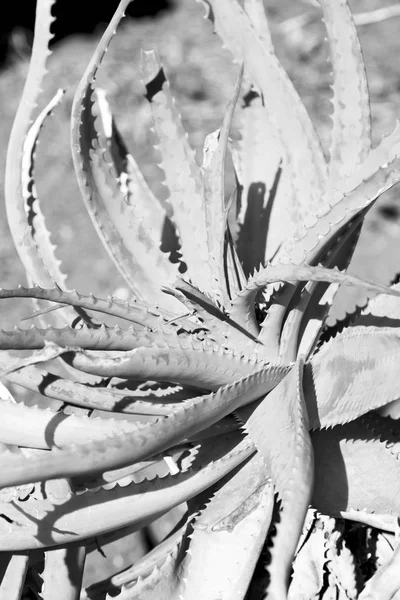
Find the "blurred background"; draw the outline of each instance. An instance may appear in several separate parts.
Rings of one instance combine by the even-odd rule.
[[[153,149],[138,71],[140,48],[158,48],[191,141],[200,158],[204,136],[218,127],[233,88],[236,70],[229,55],[222,47],[209,22],[202,19],[203,6],[193,0],[137,0],[132,3],[108,52],[97,82],[106,89],[118,126],[150,185],[160,197],[165,197],[161,172],[157,165],[157,155]],[[65,99],[45,125],[36,156],[36,180],[40,202],[65,272],[70,275],[69,285],[85,293],[123,292],[125,285],[96,235],[81,199],[75,179],[69,145],[69,122],[71,105],[75,88],[117,2],[97,3],[92,0],[58,0],[53,10],[57,19],[53,27],[55,35],[40,109],[59,87],[66,89]],[[331,72],[319,9],[312,0],[265,0],[277,53],[304,101],[327,149],[329,144]],[[389,0],[350,0],[352,10],[361,23],[358,27],[368,73],[372,106],[374,141],[391,131],[400,112],[400,35],[400,4]],[[27,71],[34,18],[34,2],[29,0],[22,7],[11,9],[2,25],[2,63],[0,73],[0,164],[5,165],[6,144]],[[399,193],[396,189],[383,197],[378,206],[371,211],[364,229],[360,255],[355,257],[355,269],[365,277],[387,279],[400,250],[399,209],[397,199]],[[3,287],[11,287],[24,282],[24,275],[8,232],[2,200],[0,206],[0,253]],[[26,313],[27,303],[11,302],[12,313],[18,318]],[[0,312],[0,326],[10,319],[9,306],[4,303]],[[0,198],[3,198],[4,166],[0,172]],[[232,172],[228,169],[227,194],[233,186]],[[385,266],[375,269],[383,253]]]
[[[130,7],[108,52],[97,82],[106,90],[119,127],[150,186],[161,197],[165,197],[161,171],[157,165],[157,154],[153,148],[138,70],[141,49],[158,48],[191,141],[200,159],[204,137],[219,126],[227,103],[231,96],[237,68],[212,31],[210,23],[202,19],[204,8],[193,0],[136,0]],[[94,49],[117,4],[114,0],[102,3],[91,0],[58,0],[54,8],[55,22],[51,56],[40,107],[61,87],[66,89],[65,99],[45,126],[37,152],[36,178],[39,197],[44,214],[70,287],[85,293],[127,295],[126,286],[97,237],[80,197],[69,149],[69,122],[73,94]],[[319,9],[311,0],[265,0],[277,53],[309,110],[326,150],[329,143],[331,103],[331,71]],[[8,230],[4,207],[4,170],[7,142],[27,71],[33,32],[35,1],[8,3],[7,16],[3,15],[0,33],[0,244],[1,287],[10,288],[26,282]],[[365,58],[371,96],[374,144],[391,131],[400,115],[400,3],[392,0],[351,0]],[[400,266],[400,187],[385,195],[369,214],[352,267],[361,276],[387,283]],[[0,327],[7,329],[32,312],[31,304],[23,301],[2,301],[0,309]],[[130,555],[120,546],[108,568],[115,571],[134,558],[134,549],[129,541]],[[99,568],[99,563],[90,563],[87,577],[89,582]],[[226,185],[228,195],[233,185],[232,172],[228,169]],[[106,575],[100,553],[95,553],[102,564],[102,574]]]

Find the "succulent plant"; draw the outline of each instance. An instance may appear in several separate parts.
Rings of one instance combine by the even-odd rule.
[[[156,199],[118,131],[103,91],[93,85],[103,57],[130,0],[122,0],[78,86],[73,102],[71,122],[72,155],[81,193],[99,236],[131,290],[133,299],[99,298],[68,290],[42,217],[34,181],[34,158],[41,127],[63,97],[60,90],[34,121],[33,114],[46,70],[53,0],[38,0],[34,45],[28,75],[10,139],[6,170],[6,204],[9,224],[29,285],[0,292],[0,298],[33,298],[41,325],[0,332],[1,419],[0,522],[1,574],[0,595],[5,598],[28,597],[28,588],[40,598],[203,599],[392,598],[399,590],[397,544],[399,504],[398,422],[389,414],[400,394],[398,377],[400,286],[366,282],[346,273],[366,214],[380,196],[400,180],[400,126],[372,149],[368,90],[361,49],[346,0],[321,0],[334,72],[332,134],[329,161],[324,155],[316,131],[294,87],[275,55],[262,0],[207,0],[206,15],[239,66],[235,93],[220,128],[205,139],[202,166],[196,162],[157,53],[142,52],[143,92],[151,108],[153,126],[169,196],[165,204]],[[157,546],[131,567],[81,592],[86,551],[99,536],[115,537],[143,528],[180,504],[186,507],[185,516]],[[28,406],[13,399],[8,383],[39,393],[43,406]],[[235,194],[226,199],[224,173],[227,152],[231,154],[236,176]],[[355,286],[364,292],[356,306],[340,294],[345,286]],[[37,569],[38,551],[46,554],[40,584],[33,585],[28,576]],[[240,138],[230,137],[234,115],[238,117]],[[262,565],[263,548],[270,558]]]

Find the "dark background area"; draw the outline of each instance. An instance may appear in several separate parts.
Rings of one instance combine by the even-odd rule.
[[[107,25],[119,3],[119,0],[107,0],[103,2],[96,0],[57,0],[52,11],[56,19],[53,25],[54,38],[53,44],[72,34],[79,33],[93,33]],[[7,11],[3,13],[0,25],[0,68],[4,68],[14,61],[15,55],[21,54],[21,47],[30,47],[33,38],[36,4],[36,0],[25,0],[25,2],[12,2],[7,4]],[[138,20],[143,18],[155,16],[164,11],[173,9],[175,4],[174,0],[135,0],[129,6],[126,12],[127,17]]]

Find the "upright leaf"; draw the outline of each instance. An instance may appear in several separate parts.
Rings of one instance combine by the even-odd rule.
[[[298,216],[302,220],[315,213],[321,205],[326,183],[326,165],[317,135],[304,107],[288,77],[274,54],[267,36],[262,34],[244,11],[236,0],[211,0],[212,14],[216,31],[237,61],[244,62],[245,69],[262,94],[266,108],[277,130],[293,179],[293,183],[296,194]]]
[[[233,97],[226,110],[221,128],[207,137],[204,146],[203,172],[205,211],[208,241],[209,259],[211,271],[211,276],[217,287],[217,298],[226,307],[230,298],[229,287],[224,270],[224,255],[226,251],[236,252],[234,246],[227,249],[226,236],[228,209],[226,205],[224,180],[225,174],[225,160],[229,134],[236,105],[241,89],[243,70],[241,68],[237,81]],[[235,262],[240,263],[236,258]]]
[[[49,31],[53,20],[51,10],[55,0],[39,0],[37,4],[34,39],[30,64],[24,88],[15,118],[8,147],[5,177],[5,194],[7,217],[14,243],[26,272],[33,281],[42,285],[51,287],[53,283],[50,275],[46,267],[43,263],[43,257],[39,256],[33,234],[32,227],[28,221],[23,193],[23,182],[22,178],[24,149],[29,128],[32,122],[32,117],[41,89],[43,79],[46,73],[46,63],[50,53],[48,46],[53,34]]]
[[[284,239],[295,233],[298,227],[298,215],[292,180],[292,172],[279,136],[276,124],[262,93],[253,84],[243,97],[241,131],[242,139],[240,143],[242,174],[241,210],[237,218],[240,224],[239,245],[240,253],[245,265],[245,271],[248,275],[253,267],[272,259]],[[264,6],[261,0],[245,0],[244,7],[265,46],[273,54],[273,47]]]
[[[265,540],[270,525],[274,503],[273,488],[267,481],[261,456],[257,453],[216,492],[194,523],[194,530],[191,536],[189,549],[182,566],[184,570],[182,599],[191,600],[194,596],[199,600],[208,600],[212,598],[224,598],[224,600],[235,600],[244,597],[252,577],[256,562]]]
[[[135,216],[127,205],[120,191],[118,181],[111,174],[98,145],[98,135],[93,114],[93,83],[107,48],[130,0],[122,0],[112,20],[103,35],[81,80],[74,97],[72,111],[71,144],[75,170],[83,199],[96,228],[110,255],[138,298],[152,304],[156,301],[172,310],[179,310],[176,300],[166,297],[148,274],[148,269],[153,270],[164,283],[168,283],[168,269],[173,269],[173,265],[169,265],[167,257],[151,244],[142,246],[143,238],[131,238],[136,226]],[[124,213],[130,215],[129,219],[123,218]],[[145,259],[149,261],[148,265],[144,264]],[[139,245],[140,256],[137,257]]]
[[[369,103],[369,95],[363,58],[354,22],[346,0],[320,0],[323,10],[330,50],[331,60],[333,68],[333,123],[329,170],[329,188],[334,189],[340,188],[342,180],[353,173],[355,167],[365,159],[371,147],[371,119]]]
[[[169,200],[173,212],[172,219],[177,226],[182,254],[188,268],[188,275],[200,289],[214,296],[217,288],[211,276],[209,260],[207,227],[204,200],[204,185],[201,171],[187,137],[173,99],[159,58],[154,51],[142,51],[142,74],[146,89],[146,97],[151,105],[154,129],[157,137],[157,148],[161,154],[160,166],[164,171],[166,185],[170,193]],[[193,223],[196,223],[196,235],[193,236]]]
[[[266,468],[271,477],[282,504],[282,509],[271,551],[271,562],[268,568],[270,579],[268,594],[275,600],[286,599],[292,562],[311,498],[314,480],[313,473],[313,450],[308,431],[308,419],[302,386],[303,363],[300,359],[286,377],[252,410],[252,406],[238,411],[239,417],[245,421],[245,429],[265,460]]]
[[[9,600],[20,600],[23,592],[26,573],[28,568],[29,558],[29,552],[24,552],[20,554],[13,554],[9,552],[2,552],[0,562],[0,597]]]

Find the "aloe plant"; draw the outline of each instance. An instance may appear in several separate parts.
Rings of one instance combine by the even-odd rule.
[[[0,332],[1,417],[0,523],[1,597],[20,598],[37,566],[37,550],[46,555],[37,594],[40,598],[203,599],[391,598],[399,591],[397,545],[399,504],[398,423],[390,415],[400,394],[398,378],[400,287],[363,281],[346,273],[365,217],[378,198],[400,180],[400,126],[372,150],[368,89],[361,50],[346,0],[321,0],[334,71],[332,133],[329,161],[301,100],[274,53],[262,0],[210,0],[204,3],[207,16],[239,66],[235,93],[220,128],[206,136],[202,166],[197,162],[185,132],[158,55],[153,50],[141,53],[142,78],[169,196],[165,206],[154,196],[118,131],[103,91],[95,88],[96,74],[129,0],[122,0],[91,59],[74,96],[71,121],[71,150],[81,194],[101,240],[132,291],[132,300],[86,296],[68,289],[41,213],[34,180],[34,154],[42,126],[63,97],[60,90],[36,119],[32,119],[46,70],[53,0],[38,0],[35,36],[30,67],[10,139],[6,169],[6,203],[9,226],[29,284],[0,292],[0,298],[33,298],[41,325]],[[129,568],[80,592],[87,548],[102,534],[117,537],[142,528],[182,503],[187,508],[184,518],[153,550]],[[11,397],[9,382],[42,395],[43,406],[27,406]],[[227,152],[233,157],[237,187],[231,198],[225,198],[224,173]],[[343,286],[354,286],[363,291],[358,306],[338,296]],[[240,139],[230,137],[234,114],[239,120]],[[270,557],[264,566],[258,561],[263,549]],[[253,578],[257,562],[266,577]],[[110,326],[110,316],[126,325]],[[47,409],[47,397],[60,409]]]

